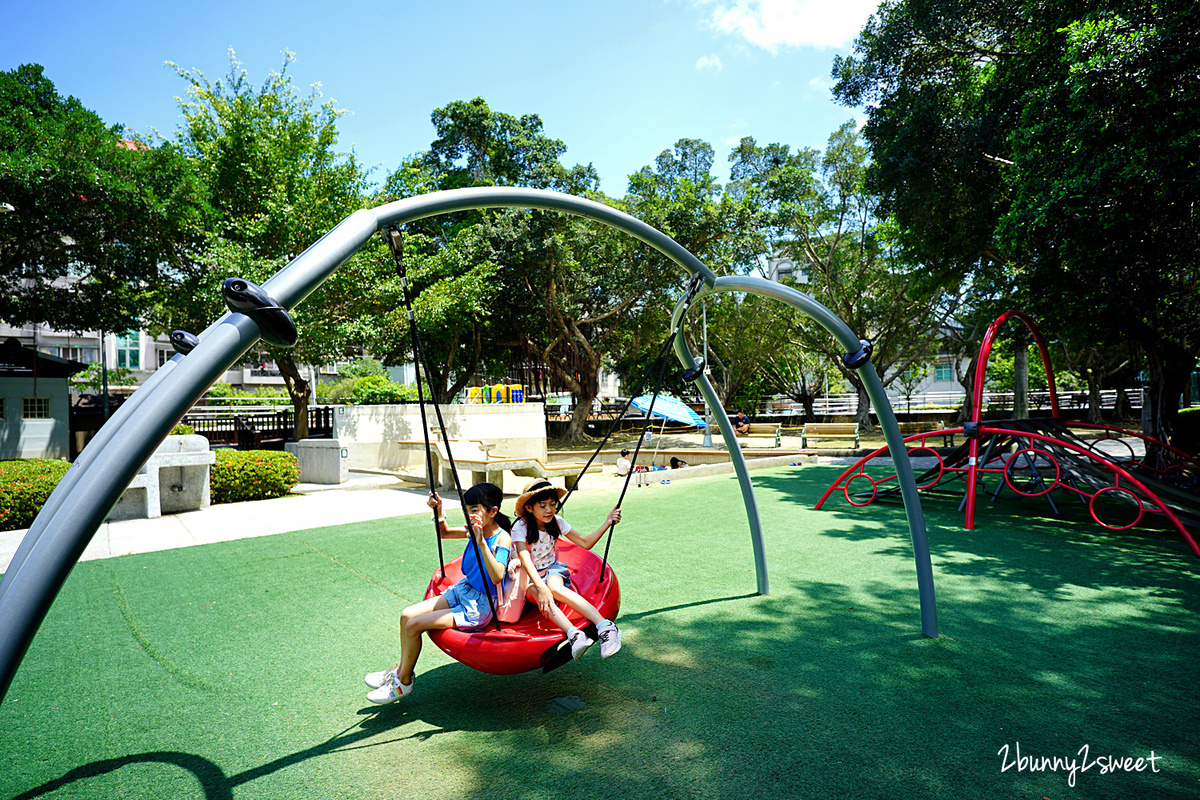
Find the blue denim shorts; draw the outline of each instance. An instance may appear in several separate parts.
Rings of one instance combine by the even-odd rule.
[[[544,580],[551,575],[558,575],[562,578],[564,586],[569,588],[571,584],[570,568],[562,562],[555,561],[543,570],[539,570],[539,574]]]
[[[493,616],[487,597],[472,586],[465,579],[448,588],[441,596],[446,599],[453,614],[455,627],[466,631],[475,630],[489,625]]]

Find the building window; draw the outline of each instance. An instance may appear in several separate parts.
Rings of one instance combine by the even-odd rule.
[[[935,381],[951,381],[955,380],[953,364],[944,362],[936,364],[934,377]]]
[[[50,410],[50,399],[37,397],[31,398],[27,397],[23,399],[23,408],[22,417],[25,419],[47,419],[51,417]]]
[[[98,348],[90,347],[59,346],[56,353],[59,357],[76,361],[87,364],[92,363],[98,360]]]
[[[175,351],[161,348],[157,350],[157,366],[160,368],[166,364],[175,354]]]
[[[136,331],[128,331],[116,336],[116,367],[131,369],[140,369],[140,334]]]

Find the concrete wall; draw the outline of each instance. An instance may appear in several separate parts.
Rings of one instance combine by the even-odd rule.
[[[334,436],[348,444],[350,469],[392,469],[425,463],[423,449],[400,450],[397,441],[423,441],[419,404],[337,406],[334,415]],[[440,406],[449,439],[479,439],[496,445],[490,454],[499,457],[535,457],[545,460],[547,456],[545,419],[541,403],[511,403],[507,404],[469,404]],[[427,425],[437,426],[437,418],[432,407],[426,406]]]
[[[35,395],[33,378],[12,377],[0,379],[0,395],[4,403],[4,419],[0,421],[0,459],[24,458],[69,458],[69,393],[66,378],[38,378]],[[50,398],[50,419],[22,419],[23,401],[26,397]]]

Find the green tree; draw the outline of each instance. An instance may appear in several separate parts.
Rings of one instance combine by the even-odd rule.
[[[147,287],[169,282],[191,272],[190,248],[203,229],[206,211],[202,186],[192,166],[171,143],[152,147],[123,133],[119,126],[109,126],[74,97],[62,97],[38,65],[25,65],[0,74],[0,201],[13,209],[0,214],[0,318],[11,324],[44,323],[63,330],[125,330],[140,327]]]
[[[712,172],[716,152],[709,143],[685,137],[658,155],[654,162],[630,176],[627,203],[630,213],[669,235],[719,275],[744,274],[754,269],[763,246],[755,222],[755,210],[748,198],[725,190]],[[770,350],[763,338],[770,335],[770,325],[761,325],[760,315],[778,309],[778,305],[756,297],[724,294],[705,299],[708,323],[710,379],[722,403],[730,406],[749,382],[757,382],[766,355]],[[659,273],[655,291],[642,302],[646,311],[637,326],[642,332],[636,346],[638,368],[656,353],[668,331],[670,311],[687,286],[684,273],[658,253],[650,253],[642,262]],[[684,386],[679,369],[667,369],[668,387],[691,395],[694,390]],[[696,340],[695,311],[685,332],[692,353],[702,353],[702,343]]]
[[[234,274],[261,283],[362,204],[367,180],[353,153],[338,153],[336,120],[343,112],[330,101],[321,102],[317,86],[306,96],[300,95],[286,70],[295,58],[289,52],[280,71],[271,73],[260,87],[254,87],[231,51],[229,74],[216,83],[197,71],[175,70],[188,84],[186,99],[179,100],[185,123],[179,132],[180,147],[200,166],[217,217],[202,255],[207,270],[180,290],[161,297],[160,320],[177,327],[204,327],[222,308],[219,291],[222,279]],[[357,321],[375,300],[372,293],[380,276],[378,262],[368,257],[354,257],[293,312],[302,338],[294,351],[260,345],[260,351],[277,364],[295,408],[297,440],[307,436],[309,382],[299,365],[325,363],[341,358],[359,330]]]
[[[868,105],[867,137],[875,160],[871,183],[901,224],[907,245],[942,274],[987,281],[987,273],[1003,272],[1012,285],[1010,301],[1042,320],[1046,329],[1081,346],[1136,343],[1144,354],[1150,380],[1150,433],[1167,440],[1181,391],[1200,351],[1200,324],[1195,287],[1200,238],[1193,207],[1200,177],[1200,96],[1199,17],[1188,3],[1072,0],[1002,5],[993,1],[898,0],[884,5],[859,36],[853,56],[835,61],[836,95],[850,105]]]
[[[139,382],[130,369],[119,367],[110,367],[103,371],[99,361],[89,363],[85,369],[70,378],[70,383],[72,388],[82,393],[101,393],[105,381],[112,386],[128,386],[135,385]]]
[[[661,261],[645,265],[649,248],[597,223],[556,213],[510,209],[445,215],[411,224],[406,254],[417,295],[414,304],[422,341],[430,358],[433,383],[443,392],[456,393],[478,372],[502,373],[506,365],[519,361],[540,364],[577,397],[576,412],[566,436],[582,439],[592,401],[598,396],[598,370],[614,350],[621,331],[659,280]],[[599,180],[592,165],[563,166],[566,144],[545,134],[540,117],[530,114],[517,117],[491,109],[482,98],[453,103],[431,114],[438,135],[428,151],[409,159],[389,177],[386,187],[396,197],[429,190],[482,185],[528,186],[589,195],[619,207],[620,203],[595,193]],[[407,351],[404,320],[394,319],[385,327],[392,342],[387,358],[394,361]]]
[[[927,360],[935,350],[938,337],[953,309],[947,303],[948,295],[926,282],[922,267],[907,257],[892,221],[879,218],[878,199],[863,184],[868,157],[852,120],[833,133],[823,154],[807,149],[792,154],[787,146],[774,144],[761,149],[752,138],[745,138],[731,156],[733,175],[746,195],[756,199],[772,250],[785,252],[804,268],[797,285],[835,313],[854,331],[873,344],[872,363],[881,380],[888,380]],[[780,320],[790,326],[792,341],[834,363],[858,394],[857,422],[869,427],[870,399],[858,373],[844,368],[842,346],[821,327],[803,314],[790,314]]]

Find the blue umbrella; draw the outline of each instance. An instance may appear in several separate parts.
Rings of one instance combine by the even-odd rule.
[[[693,410],[677,397],[660,394],[653,402],[653,415],[675,421],[698,427],[707,427],[706,422]],[[632,405],[642,411],[646,411],[650,408],[653,395],[646,394],[632,399]]]

